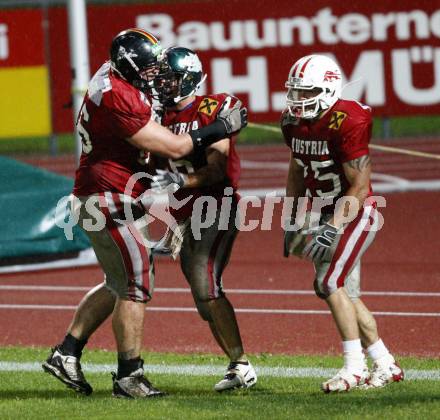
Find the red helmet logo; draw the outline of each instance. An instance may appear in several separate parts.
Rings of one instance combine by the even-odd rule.
[[[339,80],[341,78],[339,74],[329,70],[324,74],[324,78],[323,81],[327,82],[331,82],[335,80]]]

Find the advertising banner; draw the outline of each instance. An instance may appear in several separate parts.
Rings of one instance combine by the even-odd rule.
[[[297,3],[287,0],[267,1],[251,0],[231,1],[224,2],[126,5],[90,5],[87,10],[91,75],[106,58],[112,37],[120,31],[130,27],[138,27],[151,31],[160,38],[164,46],[181,45],[198,51],[208,77],[202,92],[229,92],[242,98],[249,107],[251,122],[277,121],[284,106],[285,90],[284,86],[290,67],[299,57],[313,53],[328,54],[342,66],[345,87],[343,97],[361,101],[373,107],[376,116],[440,115],[440,3],[429,0],[412,0],[371,2],[335,3],[322,0]],[[55,132],[72,131],[71,97],[68,31],[66,10],[63,6],[49,9],[51,67]],[[26,44],[14,46],[11,38],[13,48],[26,48]]]

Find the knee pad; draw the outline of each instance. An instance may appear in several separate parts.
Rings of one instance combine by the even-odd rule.
[[[317,297],[324,300],[328,298],[328,295],[324,293],[320,290],[320,287],[317,279],[315,277],[314,284],[314,290]]]

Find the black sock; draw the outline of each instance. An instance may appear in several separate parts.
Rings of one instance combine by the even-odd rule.
[[[81,340],[78,339],[74,337],[69,333],[65,336],[64,340],[60,346],[60,348],[61,352],[65,355],[70,355],[79,358],[81,357],[82,351],[87,342],[87,339]]]
[[[127,360],[121,359],[118,358],[118,366],[117,379],[121,379],[121,378],[130,376],[130,374],[138,369],[143,367],[143,360],[139,357]]]

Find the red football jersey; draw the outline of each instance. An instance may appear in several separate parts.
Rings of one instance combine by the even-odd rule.
[[[78,196],[85,196],[100,192],[108,191],[120,193],[124,193],[128,180],[135,172],[146,172],[146,165],[145,153],[128,143],[127,138],[132,136],[149,122],[152,112],[150,103],[146,95],[135,88],[112,71],[109,62],[105,62],[90,81],[78,121],[77,127],[82,139],[83,147],[79,166],[76,173],[73,193]],[[131,195],[135,198],[144,192],[148,187],[148,179],[143,178],[135,184]]]
[[[207,125],[214,121],[223,104],[228,101],[230,106],[234,105],[237,100],[234,96],[224,93],[214,95],[196,96],[194,101],[181,111],[171,110],[167,110],[162,118],[162,125],[168,128],[176,134],[182,134],[199,128]],[[221,182],[210,186],[199,188],[182,188],[176,191],[174,195],[180,201],[192,195],[193,197],[186,205],[177,211],[171,208],[170,211],[176,219],[181,220],[191,216],[193,204],[196,199],[201,196],[212,196],[218,198],[223,196],[224,188],[228,186],[233,188],[234,194],[238,187],[238,182],[240,175],[240,162],[239,157],[235,148],[236,137],[234,134],[230,139],[230,145],[225,179]],[[207,165],[206,152],[202,151],[188,155],[181,159],[177,160],[167,159],[167,166],[169,170],[186,174],[194,172]],[[161,166],[160,159],[155,156],[151,156],[152,168]]]
[[[281,126],[285,141],[292,152],[297,163],[304,168],[304,179],[307,195],[311,197],[324,197],[333,198],[333,204],[339,198],[344,196],[350,185],[345,176],[342,164],[346,162],[360,157],[369,153],[369,142],[371,137],[372,121],[371,108],[357,102],[339,99],[335,104],[321,119],[311,121],[302,119],[297,120],[290,116],[287,110],[282,113]],[[329,212],[334,210],[334,206],[328,206],[324,211]]]

